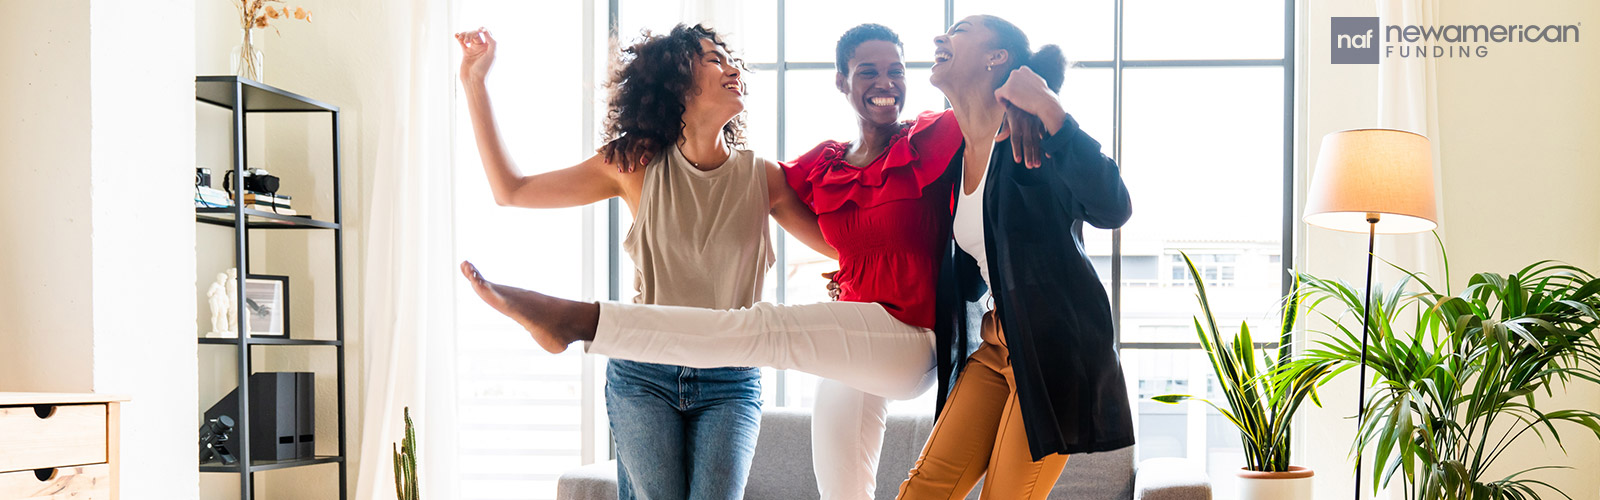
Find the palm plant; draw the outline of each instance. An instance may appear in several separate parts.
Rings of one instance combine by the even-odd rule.
[[[1475,274],[1461,293],[1439,292],[1419,275],[1406,271],[1400,283],[1388,291],[1374,290],[1370,349],[1364,360],[1361,355],[1360,319],[1365,312],[1360,291],[1344,283],[1302,274],[1300,280],[1307,288],[1307,307],[1328,319],[1334,330],[1288,369],[1319,373],[1323,381],[1364,362],[1376,375],[1376,394],[1367,402],[1365,422],[1358,431],[1353,453],[1373,452],[1372,485],[1386,485],[1398,475],[1405,481],[1407,498],[1422,500],[1540,499],[1538,487],[1572,498],[1545,482],[1526,476],[1530,472],[1558,467],[1537,465],[1494,479],[1486,473],[1511,445],[1530,433],[1565,450],[1557,423],[1573,423],[1600,440],[1600,414],[1585,409],[1540,409],[1540,392],[1547,398],[1572,381],[1600,383],[1600,346],[1596,342],[1596,310],[1600,308],[1600,283],[1588,271],[1543,260],[1508,276],[1491,273]],[[1342,306],[1337,318],[1320,309],[1324,302]],[[1422,292],[1406,292],[1410,281],[1421,284]],[[1402,312],[1408,310],[1406,331],[1399,329]]]
[[[1314,367],[1293,372],[1284,370],[1290,363],[1290,348],[1299,305],[1298,287],[1284,299],[1279,333],[1280,349],[1276,359],[1263,352],[1258,363],[1248,323],[1242,321],[1238,333],[1231,339],[1225,339],[1212,311],[1202,278],[1186,252],[1183,256],[1195,283],[1204,322],[1194,318],[1196,332],[1214,370],[1227,405],[1221,405],[1203,397],[1173,394],[1153,397],[1155,401],[1172,404],[1191,399],[1203,402],[1213,407],[1239,429],[1248,470],[1266,472],[1285,472],[1290,470],[1291,420],[1308,395],[1314,402],[1317,383],[1332,367]]]
[[[419,500],[420,494],[417,461],[417,447],[412,420],[409,415],[409,406],[403,409],[405,427],[404,436],[401,443],[396,446],[393,459],[397,496],[398,500]]]

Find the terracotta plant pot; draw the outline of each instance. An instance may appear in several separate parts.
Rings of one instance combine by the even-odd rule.
[[[1312,479],[1314,471],[1305,467],[1291,466],[1288,472],[1264,472],[1242,469],[1236,473],[1238,477],[1238,500],[1303,500],[1310,499],[1312,495]]]

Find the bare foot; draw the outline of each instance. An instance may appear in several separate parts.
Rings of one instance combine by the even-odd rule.
[[[496,310],[512,319],[525,328],[542,348],[552,353],[563,353],[571,343],[578,340],[592,340],[595,327],[598,321],[598,305],[576,302],[549,296],[528,290],[494,283],[487,281],[470,262],[462,261],[461,270],[479,297]]]

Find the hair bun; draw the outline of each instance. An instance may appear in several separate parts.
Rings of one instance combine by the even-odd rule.
[[[1052,91],[1058,92],[1063,84],[1066,60],[1059,46],[1052,44],[1048,44],[1041,47],[1029,57],[1026,66],[1043,78]]]

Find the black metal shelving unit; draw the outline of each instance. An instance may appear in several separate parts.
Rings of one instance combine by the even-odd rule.
[[[247,209],[240,203],[221,208],[196,208],[196,222],[234,228],[235,262],[238,273],[237,290],[244,291],[247,276],[248,244],[251,230],[324,230],[333,232],[336,340],[314,340],[268,337],[251,337],[243,334],[248,318],[243,300],[237,301],[237,331],[242,333],[236,338],[198,338],[199,345],[228,345],[237,347],[238,405],[235,434],[240,442],[233,448],[239,460],[235,465],[207,464],[199,467],[201,473],[229,473],[238,475],[242,500],[254,499],[254,472],[326,464],[338,464],[339,499],[347,499],[347,459],[345,389],[343,242],[342,235],[339,107],[237,76],[201,76],[196,78],[196,96],[198,101],[225,108],[232,112],[232,141],[233,192],[242,194],[246,152],[246,115],[250,113],[327,113],[331,121],[333,216],[331,221]],[[251,460],[249,447],[250,405],[248,376],[251,372],[251,346],[296,346],[331,347],[336,351],[337,393],[337,455],[288,460]]]

